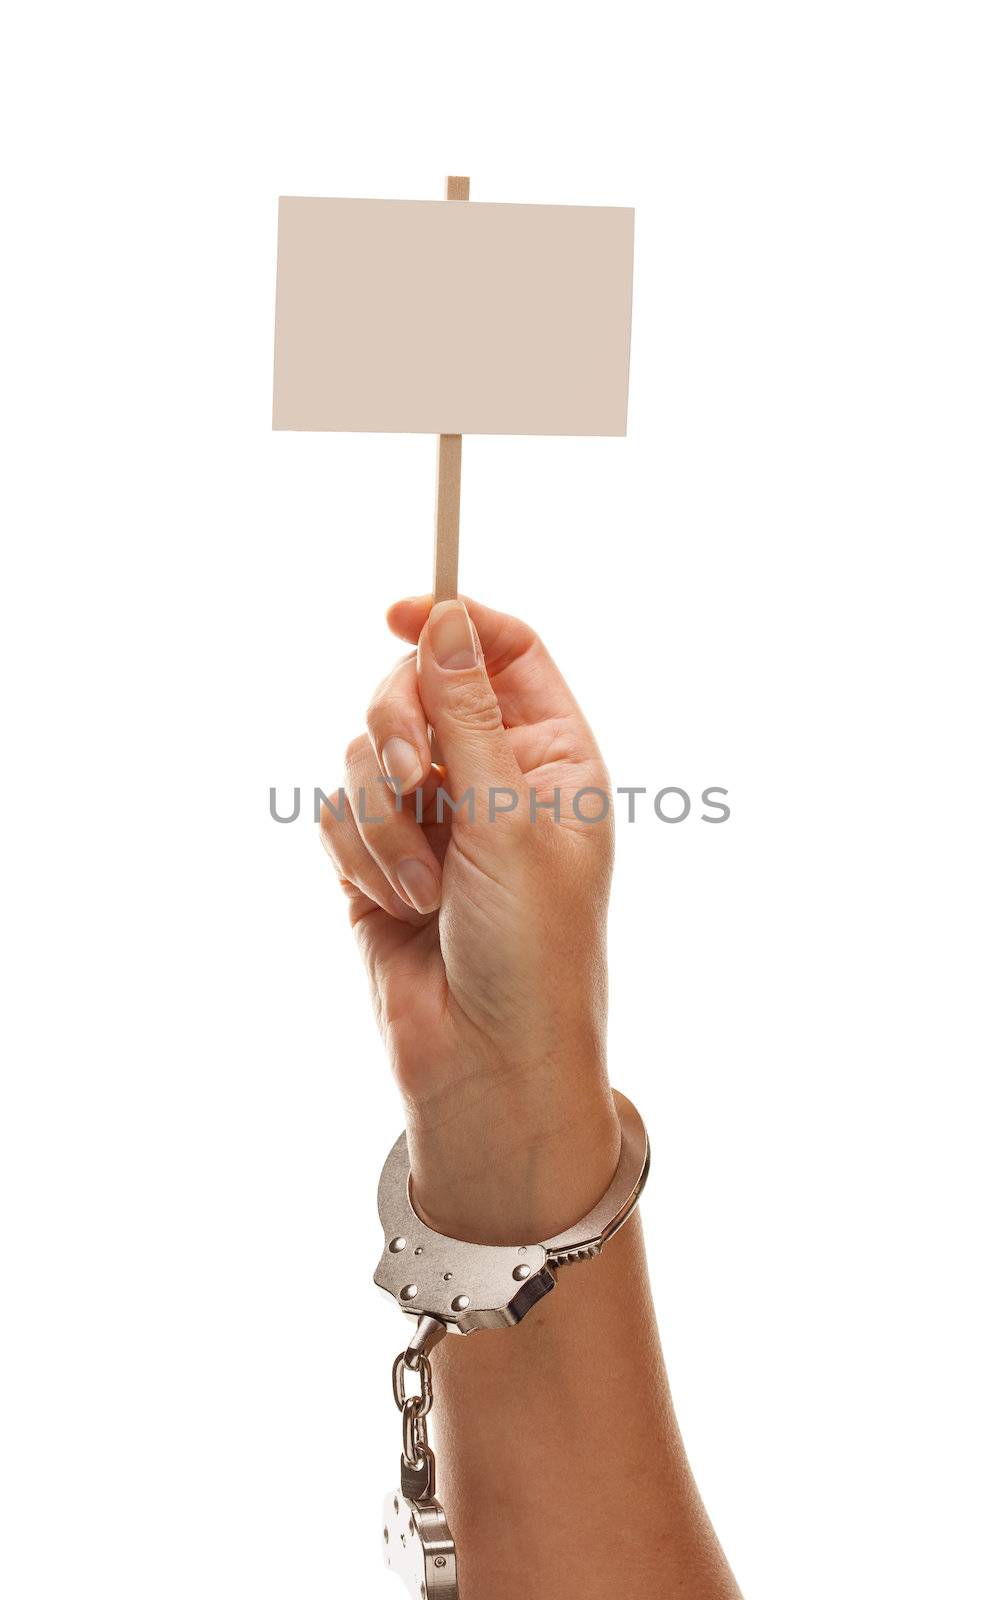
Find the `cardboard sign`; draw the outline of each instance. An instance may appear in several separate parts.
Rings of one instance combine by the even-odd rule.
[[[278,430],[591,435],[623,435],[626,431],[633,250],[632,209],[430,201],[282,198],[280,202],[273,425]]]

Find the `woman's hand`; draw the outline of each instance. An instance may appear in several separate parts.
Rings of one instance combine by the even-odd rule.
[[[349,747],[343,816],[324,815],[323,836],[349,898],[379,1017],[406,1104],[415,1203],[427,1222],[450,1236],[486,1243],[538,1243],[579,1220],[607,1190],[621,1142],[605,1069],[606,976],[605,927],[613,848],[611,808],[595,823],[610,783],[592,734],[541,642],[526,625],[467,601],[431,606],[426,599],[400,602],[388,614],[392,629],[419,648],[398,665],[372,698],[366,732]],[[518,1330],[486,1339],[445,1339],[434,1354],[438,1490],[457,1538],[459,1574],[466,1594],[566,1600],[575,1597],[694,1595],[699,1600],[741,1600],[699,1499],[675,1422],[654,1320],[639,1221],[635,1216],[597,1259],[571,1266]],[[434,821],[439,779],[459,808]],[[431,770],[427,726],[434,729],[444,767]],[[616,1537],[589,1541],[592,1526],[611,1529]],[[398,783],[403,799],[397,812],[386,774]],[[423,826],[417,823],[415,791],[422,788]]]
[[[393,631],[418,647],[379,685],[367,712],[367,730],[348,746],[342,815],[323,808],[321,837],[338,870],[369,973],[377,1016],[406,1105],[416,1203],[427,1221],[443,1232],[485,1243],[545,1238],[581,1217],[605,1190],[616,1165],[620,1138],[604,1065],[607,992],[605,933],[613,850],[609,779],[594,738],[562,677],[532,629],[468,600],[431,605],[426,598],[398,602],[387,615]],[[428,728],[434,729],[442,765],[432,767]]]

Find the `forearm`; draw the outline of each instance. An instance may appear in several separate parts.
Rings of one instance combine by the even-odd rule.
[[[466,1600],[614,1600],[662,1600],[669,1595],[705,1600],[732,1600],[738,1592],[697,1493],[675,1419],[655,1321],[639,1216],[636,1212],[596,1259],[559,1268],[557,1285],[516,1328],[444,1339],[433,1358],[436,1396],[432,1419],[440,1495],[457,1541],[461,1589]],[[561,1098],[559,1116],[545,1103],[543,1137],[524,1136],[541,1126],[539,1109],[527,1103],[526,1078],[516,1096],[506,1093],[491,1106],[457,1110],[440,1127],[415,1117],[410,1130],[415,1198],[426,1219],[452,1235],[490,1244],[547,1238],[584,1215],[606,1190],[616,1165],[620,1132],[609,1092]],[[590,1068],[577,1081],[595,1085],[599,1075]]]
[[[696,1491],[674,1416],[652,1306],[640,1224],[636,1214],[595,1260],[561,1269],[558,1285],[515,1329],[444,1340],[434,1358],[436,1401],[433,1415],[440,1493],[458,1542],[464,1600],[608,1600],[657,1600],[676,1595],[702,1600],[739,1600],[739,1593]]]

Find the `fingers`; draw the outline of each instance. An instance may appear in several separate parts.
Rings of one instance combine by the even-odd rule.
[[[485,805],[484,792],[494,785],[519,791],[523,778],[503,722],[503,712],[488,674],[479,638],[464,604],[457,600],[440,603],[433,608],[419,641],[417,664],[420,699],[428,720],[437,737],[446,773],[445,787],[457,798],[472,788]]]
[[[535,633],[524,623],[473,602],[449,601],[435,606],[426,597],[398,602],[387,615],[393,630],[418,646],[417,654],[403,659],[378,688],[367,711],[367,733],[349,745],[346,761],[345,800],[339,816],[322,809],[322,839],[363,918],[372,904],[417,927],[441,905],[441,865],[452,825],[458,831],[472,824],[472,808],[458,809],[471,789],[476,808],[518,818],[523,815],[524,771],[532,776],[543,766],[600,759],[591,734],[566,683]],[[456,803],[443,823],[420,825],[411,796],[423,792],[423,818],[431,810],[439,776],[431,764],[429,729],[434,729],[445,768],[444,787]],[[514,791],[519,803],[507,805],[505,793],[494,798],[494,790]]]
[[[398,664],[377,689],[367,710],[367,725],[369,740],[378,758],[383,775],[391,779],[398,793],[407,795],[430,773],[431,763],[427,721],[418,691],[416,655],[411,655]]]
[[[323,814],[323,840],[339,867],[339,874],[393,915],[430,915],[440,904],[441,868],[430,837],[420,826],[413,801],[398,805],[398,797],[420,792],[422,816],[427,816],[437,789],[437,774],[432,770],[427,720],[418,689],[416,656],[408,656],[391,672],[375,692],[367,712],[368,732],[350,743],[345,760],[346,816],[340,820]]]
[[[487,670],[501,707],[504,724],[511,728],[564,717],[582,720],[581,712],[566,682],[536,632],[520,620],[466,598],[464,602],[473,623],[484,654]],[[418,641],[432,609],[430,596],[401,600],[388,609],[387,622],[394,633],[413,644]]]
[[[332,796],[333,810],[322,804],[320,823],[321,841],[334,866],[342,885],[356,909],[366,910],[370,901],[395,918],[418,925],[421,919],[407,901],[398,894],[364,845],[347,797],[338,805],[336,791]]]
[[[537,641],[535,631],[517,618],[498,612],[468,597],[458,596],[467,608],[478,632],[491,674],[495,674]],[[402,598],[387,609],[386,618],[391,631],[412,643],[417,642],[432,608],[432,597],[428,595]]]
[[[441,867],[414,812],[408,805],[398,804],[395,788],[384,782],[375,751],[366,735],[349,745],[346,760],[345,789],[353,822],[364,850],[398,896],[423,916],[439,908],[441,894]]]

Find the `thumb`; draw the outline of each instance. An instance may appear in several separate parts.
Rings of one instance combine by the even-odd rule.
[[[428,719],[433,727],[447,774],[447,789],[459,800],[467,789],[474,788],[476,809],[487,807],[490,786],[508,787],[519,793],[523,778],[503,722],[502,711],[490,681],[476,630],[462,601],[452,600],[434,605],[418,644],[418,681],[421,700]]]

